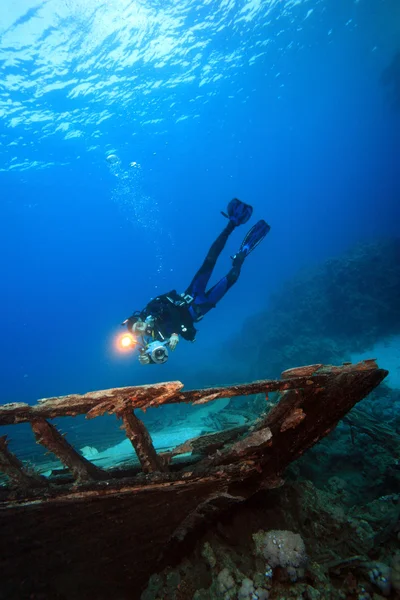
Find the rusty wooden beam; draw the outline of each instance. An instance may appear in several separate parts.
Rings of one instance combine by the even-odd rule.
[[[7,436],[0,436],[0,472],[4,473],[10,481],[11,485],[16,488],[24,490],[40,487],[47,487],[48,484],[45,478],[34,472],[28,472],[19,459],[9,450]]]
[[[178,381],[144,386],[120,388],[114,388],[107,390],[43,399],[33,406],[22,403],[7,404],[0,407],[0,425],[7,425],[29,421],[39,418],[50,419],[65,416],[74,416],[85,413],[89,419],[106,413],[121,413],[126,409],[141,409],[175,403],[186,403],[201,404],[218,399],[294,389],[310,386],[318,386],[323,385],[327,375],[318,373],[311,376],[294,377],[286,380],[262,380],[251,383],[180,392],[184,384]]]
[[[261,393],[266,394],[270,392],[276,392],[318,385],[323,385],[326,380],[326,375],[319,375],[317,374],[312,377],[305,376],[289,379],[291,380],[260,380],[254,382],[221,387],[208,388],[197,390],[192,390],[180,393],[169,400],[169,403],[190,402],[194,405],[199,405],[219,399],[253,395]]]
[[[166,472],[168,469],[164,461],[157,453],[153,445],[151,437],[144,424],[134,413],[130,408],[121,414],[126,434],[134,448],[144,472],[149,473],[158,471],[161,472]]]
[[[176,394],[184,386],[180,381],[150,385],[115,388],[91,392],[82,395],[78,394],[42,399],[34,406],[23,403],[11,403],[0,406],[0,425],[7,425],[31,421],[37,418],[51,419],[66,416],[75,416],[89,413],[93,410],[92,416],[96,416],[96,410],[104,403],[104,410],[97,413],[114,412],[114,406],[120,410],[124,408],[127,402],[133,408],[146,408],[154,399],[161,397],[165,401]]]
[[[202,455],[209,455],[215,452],[221,448],[226,444],[232,442],[245,433],[248,432],[248,426],[238,426],[230,429],[194,437],[177,446],[170,451],[165,452],[163,455],[173,457],[181,454],[192,453]]]
[[[38,418],[31,422],[31,426],[37,442],[45,447],[51,452],[58,457],[61,462],[71,471],[78,484],[81,483],[106,478],[106,473],[97,467],[77,452],[61,433],[51,424],[44,419]]]

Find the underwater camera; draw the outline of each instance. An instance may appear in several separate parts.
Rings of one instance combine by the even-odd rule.
[[[155,341],[147,345],[145,352],[150,358],[153,362],[157,364],[161,364],[165,363],[168,359],[169,353],[168,355],[168,350],[166,346],[166,342],[161,342]]]

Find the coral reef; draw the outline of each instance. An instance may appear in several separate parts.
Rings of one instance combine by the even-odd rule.
[[[310,364],[318,362],[335,364],[348,358],[350,352],[364,350],[380,339],[400,331],[400,312],[397,307],[400,296],[400,240],[396,239],[357,246],[344,255],[326,262],[317,268],[301,273],[294,279],[286,283],[272,299],[267,310],[250,318],[239,335],[230,344],[231,356],[238,359],[238,373],[245,378],[258,378],[267,374],[272,377],[296,364]],[[249,359],[243,365],[243,354]]]
[[[398,593],[399,596],[400,594],[400,552],[396,552],[392,558],[391,566],[392,572],[392,586],[394,591]]]
[[[153,576],[142,596],[141,600],[289,600],[379,600],[398,597],[400,586],[400,559],[398,533],[393,529],[383,545],[381,535],[386,526],[389,514],[395,514],[400,498],[380,498],[369,504],[346,510],[339,496],[316,489],[310,482],[302,483],[290,483],[279,489],[261,493],[223,518],[213,529],[206,532],[179,565],[172,566]],[[291,568],[301,571],[301,577],[291,577]]]
[[[395,493],[400,493],[400,440],[399,436],[400,426],[400,390],[392,390],[383,384],[380,388],[376,390],[358,407],[353,409],[330,435],[325,438],[292,466],[292,473],[297,478],[311,479],[319,488],[328,490],[338,495],[345,506],[351,506]]]
[[[257,555],[261,556],[267,561],[266,572],[271,573],[272,578],[274,568],[279,567],[286,570],[287,575],[292,582],[296,581],[304,575],[304,568],[307,562],[307,556],[304,543],[302,537],[298,534],[284,530],[272,530],[267,532],[261,531],[253,535]]]

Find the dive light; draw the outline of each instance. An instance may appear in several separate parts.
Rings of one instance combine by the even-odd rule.
[[[126,333],[118,337],[118,346],[120,350],[124,351],[128,351],[134,349],[138,343],[137,339],[131,334],[130,333]]]

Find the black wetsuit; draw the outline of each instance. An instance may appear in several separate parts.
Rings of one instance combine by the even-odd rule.
[[[180,295],[174,290],[166,294],[161,295],[150,301],[144,310],[128,319],[132,325],[139,318],[144,321],[150,315],[156,319],[153,334],[156,339],[162,340],[170,337],[172,333],[180,334],[185,340],[194,341],[196,333],[194,323],[202,319],[205,314],[214,307],[238,279],[243,260],[234,260],[233,266],[227,274],[207,292],[206,289],[217,260],[225,246],[229,236],[233,231],[235,227],[231,221],[225,228],[212,245],[203,263],[184,294]]]
[[[139,315],[139,318],[144,321],[149,315],[155,318],[155,324],[153,334],[155,338],[161,341],[168,338],[174,333],[180,334],[185,340],[194,341],[196,332],[191,315],[189,314],[187,302],[174,289],[170,292],[159,296],[150,301],[145,308]]]

